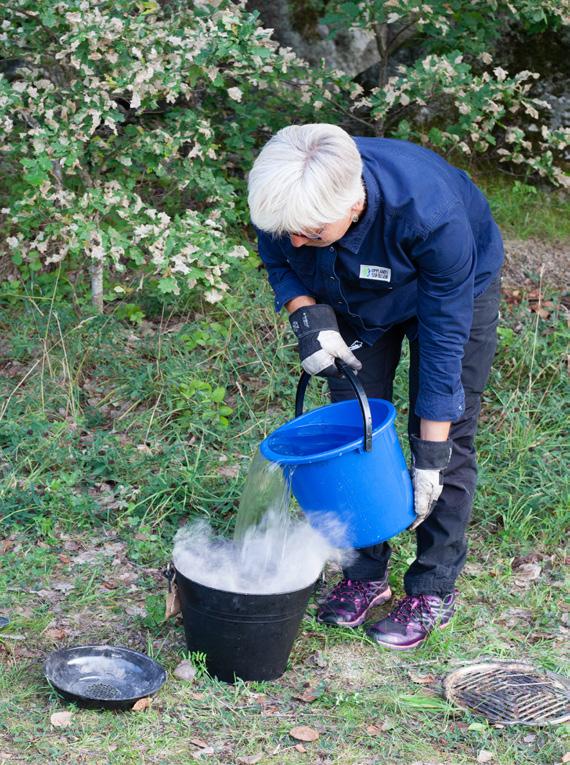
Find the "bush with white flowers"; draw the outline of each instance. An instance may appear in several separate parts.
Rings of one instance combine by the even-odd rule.
[[[425,143],[444,153],[474,154],[493,153],[500,162],[517,165],[558,185],[568,185],[569,180],[558,162],[569,146],[570,132],[567,128],[553,129],[547,127],[549,104],[532,96],[532,85],[539,75],[526,70],[510,75],[502,68],[493,64],[493,51],[507,29],[517,28],[529,33],[559,28],[570,23],[567,5],[556,0],[520,0],[504,3],[493,0],[430,0],[375,0],[356,2],[330,0],[326,5],[326,20],[333,33],[353,27],[369,30],[374,35],[379,57],[378,87],[355,101],[356,112],[371,119],[377,134],[384,134]],[[412,63],[399,65],[395,75],[393,62],[397,52],[412,45],[416,56]]]
[[[446,154],[494,152],[498,159],[560,183],[567,181],[556,160],[568,145],[568,130],[549,130],[544,119],[545,104],[530,95],[536,74],[522,71],[512,76],[494,64],[490,51],[507,23],[555,26],[568,22],[556,0],[523,0],[499,5],[495,0],[372,0],[368,2],[326,1],[330,29],[360,26],[374,30],[380,58],[379,86],[368,93],[340,73],[307,66],[288,49],[281,49],[241,0],[11,0],[0,10],[0,173],[10,181],[0,192],[0,257],[11,258],[23,277],[58,266],[78,273],[90,271],[93,302],[102,311],[105,296],[124,295],[147,284],[165,295],[189,291],[215,303],[228,291],[228,270],[248,254],[243,244],[246,224],[245,177],[259,146],[278,129],[291,122],[340,121],[353,113],[374,132],[423,142]],[[397,50],[413,40],[417,47],[417,60],[394,73],[389,64]]]
[[[59,263],[66,267],[90,268],[94,303],[102,310],[104,290],[126,291],[136,275],[137,285],[151,280],[160,292],[178,294],[181,289],[197,291],[212,303],[221,299],[227,287],[224,275],[234,261],[247,255],[238,227],[244,223],[243,178],[261,131],[267,136],[282,123],[293,108],[303,114],[297,90],[285,81],[288,76],[300,83],[306,72],[288,49],[279,49],[270,32],[259,27],[256,16],[244,10],[244,3],[225,0],[160,3],[149,0],[12,0],[1,13],[0,42],[3,65],[0,76],[0,165],[11,183],[1,201],[4,234],[0,246],[24,272]]]

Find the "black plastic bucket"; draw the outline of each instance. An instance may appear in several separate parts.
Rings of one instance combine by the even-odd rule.
[[[206,665],[210,674],[223,681],[234,682],[237,677],[246,680],[271,680],[280,677],[286,669],[287,661],[315,583],[301,590],[277,594],[242,594],[214,589],[192,581],[176,570],[176,581],[182,609],[187,646],[190,652],[203,652],[206,656]]]

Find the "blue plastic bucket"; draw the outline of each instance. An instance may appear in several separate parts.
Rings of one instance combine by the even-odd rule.
[[[277,429],[261,443],[260,450],[266,459],[280,464],[285,473],[291,476],[292,491],[303,511],[314,526],[327,533],[326,514],[331,514],[345,526],[347,547],[362,548],[387,540],[406,529],[415,519],[411,480],[394,425],[396,413],[392,403],[381,399],[366,399],[359,383],[359,399],[330,404],[301,415]],[[363,435],[363,414],[367,433]]]

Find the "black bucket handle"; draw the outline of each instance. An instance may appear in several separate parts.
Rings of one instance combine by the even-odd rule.
[[[367,396],[361,383],[351,368],[342,361],[337,359],[336,365],[339,370],[349,381],[355,393],[359,403],[363,419],[364,433],[364,449],[368,452],[372,451],[372,416]],[[297,386],[295,402],[295,417],[299,417],[303,412],[304,398],[307,386],[312,376],[303,370]]]

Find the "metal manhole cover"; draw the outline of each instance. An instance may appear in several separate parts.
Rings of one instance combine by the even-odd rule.
[[[483,715],[492,722],[506,724],[552,725],[570,721],[570,684],[568,679],[558,675],[541,671],[531,665],[519,662],[485,662],[467,666],[453,672],[446,676],[444,683],[446,698],[458,706]]]

